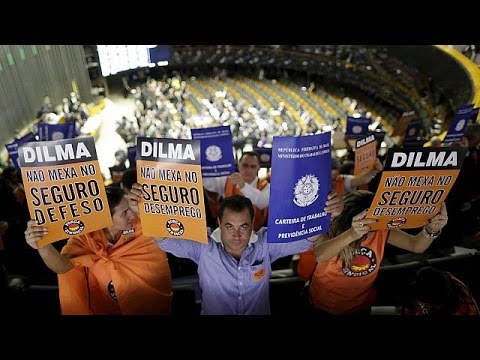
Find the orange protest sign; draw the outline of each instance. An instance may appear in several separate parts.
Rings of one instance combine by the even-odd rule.
[[[377,154],[376,147],[377,149],[377,142],[374,135],[370,135],[362,139],[356,141],[355,159],[354,176],[360,175],[364,173],[373,169],[375,162]]]
[[[39,224],[47,227],[49,233],[37,244],[41,246],[77,235],[88,233],[111,225],[112,221],[99,166],[93,137],[29,143],[19,145],[19,159],[25,191],[31,218],[37,220]]]
[[[140,217],[144,234],[148,236],[182,238],[207,243],[206,218],[200,160],[200,140],[161,139],[137,137],[137,178],[142,187],[142,198],[139,203]]]
[[[457,177],[466,154],[466,148],[413,148],[409,149],[389,151],[380,184],[366,217],[378,219],[378,223],[370,224],[370,229],[418,228],[423,226],[441,210],[441,206],[454,183]]]
[[[398,136],[403,137],[405,134],[408,125],[413,118],[415,113],[414,114],[414,110],[409,112],[404,112],[401,117],[396,123],[396,124],[391,135],[392,137],[394,136]]]

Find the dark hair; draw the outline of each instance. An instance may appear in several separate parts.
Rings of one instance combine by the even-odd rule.
[[[336,158],[332,158],[331,161],[331,169],[334,170],[339,170],[340,168],[340,164],[338,159]]]
[[[14,175],[18,176],[17,173],[18,175],[16,168],[11,166],[8,166],[3,169],[2,176],[6,179],[10,180],[12,175]]]
[[[137,171],[135,167],[134,168],[130,168],[126,170],[123,174],[121,179],[121,183],[124,189],[128,189],[130,191],[132,187],[133,184],[137,182]]]
[[[117,186],[110,185],[105,188],[109,207],[111,215],[113,216],[114,212],[114,208],[119,205],[119,204],[125,196],[126,196],[124,190]]]
[[[252,221],[254,217],[254,209],[251,201],[249,198],[239,195],[233,195],[233,196],[225,198],[221,201],[217,214],[218,218],[222,220],[225,207],[236,212],[242,212],[246,207],[248,210]]]
[[[469,141],[473,139],[476,134],[480,133],[480,124],[478,123],[472,123],[468,125],[465,131],[464,135]]]
[[[244,157],[250,156],[252,157],[256,157],[259,162],[260,162],[260,160],[259,156],[256,152],[250,151],[246,152],[243,152],[239,160],[240,163],[242,161]]]
[[[347,160],[346,159],[340,168],[339,173],[342,174],[348,174],[353,175],[354,171],[355,164],[353,161]]]
[[[448,272],[434,268],[429,265],[418,270],[415,281],[411,284],[414,295],[419,301],[434,305],[440,305],[442,309],[442,313],[451,314],[454,312],[459,302],[459,290],[450,274]]]
[[[357,190],[347,194],[344,198],[344,208],[341,214],[332,222],[332,226],[333,236],[337,236],[351,228],[352,218],[370,206],[374,197],[374,193],[364,190]]]

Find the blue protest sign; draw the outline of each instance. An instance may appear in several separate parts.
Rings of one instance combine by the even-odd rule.
[[[254,152],[258,155],[260,167],[266,168],[270,168],[271,167],[272,149],[273,148],[255,147]]]
[[[272,157],[272,163],[271,192],[269,209],[268,230],[268,242],[290,242],[327,232],[329,227],[330,215],[324,212],[325,203],[331,187],[331,132],[316,135],[297,137],[274,137]]]
[[[476,108],[472,109],[471,114],[471,122],[474,123],[477,121],[478,114],[480,109],[480,107],[478,108]]]
[[[135,144],[134,146],[128,147],[127,152],[128,150],[128,155],[129,165],[130,163],[129,168],[133,168],[136,167],[136,158],[137,148]]]
[[[17,170],[18,171],[20,171],[20,167],[18,161],[18,148],[19,142],[16,141],[5,145],[9,154],[9,157],[13,164]]]
[[[229,175],[235,171],[235,166],[236,166],[233,153],[232,138],[231,131],[229,126],[221,126],[219,127],[196,129],[191,129],[192,139],[197,139],[201,140],[201,157],[202,177],[219,177]]]
[[[423,132],[422,131],[422,122],[418,119],[414,119],[416,120],[411,120],[408,124],[406,128],[405,135],[403,142],[403,147],[414,147],[412,146],[422,147],[427,140],[421,136]]]
[[[469,104],[461,107],[458,110],[443,141],[445,143],[451,143],[460,141],[462,137],[471,118],[471,113],[473,109],[474,104]]]
[[[38,127],[39,135],[39,141],[46,141],[67,139],[76,137],[77,133],[76,130],[75,121],[64,124],[48,124],[43,122],[39,123]]]
[[[29,142],[33,142],[37,140],[36,136],[33,132],[29,132],[29,133],[20,138],[14,141],[17,142],[19,144],[21,144]]]
[[[370,119],[369,119],[362,117],[361,118],[347,117],[347,127],[346,131],[345,136],[348,139],[358,139],[364,137],[368,135],[368,127],[370,123]]]
[[[386,133],[383,131],[371,131],[367,134],[372,135],[372,133],[375,137],[376,142],[377,140],[377,149],[380,148],[383,141]]]

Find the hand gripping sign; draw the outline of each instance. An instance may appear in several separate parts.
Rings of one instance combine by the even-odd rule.
[[[378,222],[370,225],[371,229],[417,228],[423,226],[441,210],[441,206],[449,192],[457,177],[466,154],[466,148],[411,148],[400,150],[389,150],[385,166],[379,186],[366,217],[375,218]]]

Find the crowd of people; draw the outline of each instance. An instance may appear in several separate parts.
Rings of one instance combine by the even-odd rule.
[[[37,244],[47,233],[47,228],[30,219],[21,177],[13,167],[4,168],[0,180],[0,257],[3,274],[18,274],[31,283],[58,283],[59,295],[62,314],[144,314],[167,315],[172,313],[172,277],[184,275],[175,268],[184,258],[194,263],[201,294],[201,314],[250,315],[270,314],[269,280],[272,274],[272,261],[300,253],[297,274],[305,281],[310,313],[317,315],[368,315],[376,300],[375,280],[389,245],[413,253],[421,253],[429,249],[464,244],[469,241],[472,247],[479,247],[476,241],[480,240],[480,209],[479,166],[480,124],[470,124],[461,142],[451,145],[467,147],[468,153],[456,182],[441,209],[424,227],[413,234],[398,230],[371,230],[369,225],[376,221],[365,217],[377,189],[385,158],[380,154],[372,170],[353,176],[354,151],[350,149],[341,157],[333,156],[331,174],[332,185],[324,211],[331,215],[330,229],[326,234],[288,243],[270,243],[266,242],[270,195],[269,178],[259,178],[260,160],[257,153],[248,150],[239,156],[236,171],[229,176],[203,179],[205,208],[207,213],[208,243],[168,238],[153,238],[144,235],[138,213],[138,202],[142,194],[133,163],[121,169],[123,173],[120,181],[105,188],[113,224],[106,228],[41,247]],[[135,120],[124,117],[119,121],[118,131],[127,143],[133,144],[137,136],[177,138],[190,138],[190,128],[217,126],[227,124],[231,126],[234,143],[242,144],[249,138],[257,144],[271,142],[273,135],[303,135],[300,126],[279,126],[265,106],[259,101],[254,111],[224,90],[204,102],[204,117],[191,117],[185,101],[190,95],[184,81],[179,75],[159,81],[150,79],[144,84],[128,88],[136,103]],[[418,272],[405,302],[399,305],[399,313],[407,315],[478,314],[475,298],[465,283],[451,273],[430,267]],[[67,121],[87,119],[89,114],[73,92],[69,99],[65,98],[61,112]],[[38,114],[43,121],[52,121],[53,107],[47,95]],[[283,123],[296,123],[288,110],[277,108],[275,113],[284,119]],[[306,109],[299,109],[298,116],[307,119]],[[368,275],[356,276],[367,270]]]
[[[160,80],[149,78],[145,83],[137,85],[131,92],[134,99],[135,107],[134,117],[130,116],[123,116],[118,122],[117,131],[127,144],[133,144],[137,135],[155,137],[180,138],[190,138],[190,129],[230,125],[234,143],[237,148],[242,148],[248,140],[254,146],[271,146],[274,136],[298,136],[304,133],[316,133],[319,129],[311,114],[299,105],[298,114],[293,114],[288,110],[283,102],[275,102],[275,107],[269,107],[260,99],[247,99],[246,96],[238,97],[224,89],[213,94],[204,95],[204,98],[197,98],[187,85],[185,80],[178,74],[171,77],[166,77]],[[196,104],[198,113],[193,115],[186,104],[187,99]],[[300,125],[295,119],[296,115],[307,125],[307,130],[303,131]],[[191,86],[196,80],[191,80]],[[282,119],[280,123],[276,118]]]
[[[143,236],[137,203],[142,195],[134,167],[125,172],[121,182],[107,187],[106,192],[113,222],[110,227],[72,238],[63,243],[38,247],[37,242],[47,233],[47,229],[29,218],[23,187],[15,169],[5,169],[0,182],[3,199],[0,216],[0,233],[5,242],[3,261],[8,272],[39,277],[38,262],[58,279],[60,303],[62,314],[172,314],[172,272],[169,265],[169,256],[188,259],[196,263],[201,295],[201,314],[270,314],[269,281],[272,271],[271,263],[277,259],[301,253],[298,273],[307,282],[310,310],[314,315],[368,314],[375,303],[375,281],[388,244],[411,252],[420,253],[439,240],[439,236],[450,221],[446,204],[415,236],[399,230],[370,230],[369,225],[377,220],[364,218],[378,184],[374,180],[383,170],[382,160],[377,159],[374,169],[358,176],[352,176],[347,155],[332,162],[332,190],[327,201],[325,211],[331,213],[330,231],[326,234],[290,243],[266,243],[267,221],[270,194],[268,180],[258,179],[259,159],[255,152],[247,152],[238,160],[238,171],[224,178],[205,179],[205,203],[211,219],[207,245],[194,241]],[[440,279],[429,288],[421,287],[428,272],[419,273],[408,303],[398,304],[401,314],[479,314],[475,299],[464,283],[453,275],[436,269],[429,275]],[[458,176],[460,182],[475,176],[477,147],[480,133],[476,123],[467,129],[466,138],[472,146],[462,171],[470,174]],[[20,265],[36,263],[36,267],[29,275]],[[368,276],[354,276],[368,266]],[[368,264],[361,262],[368,258]],[[368,188],[373,191],[357,189]]]

